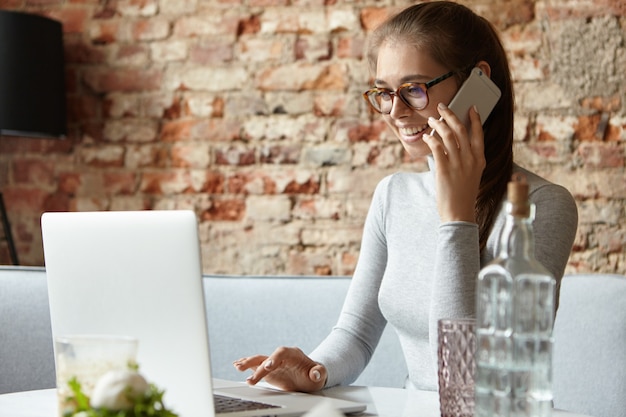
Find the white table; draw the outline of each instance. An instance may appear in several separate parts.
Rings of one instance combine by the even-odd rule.
[[[439,417],[440,413],[437,393],[429,391],[416,391],[393,388],[348,386],[334,388],[323,391],[323,395],[360,402],[368,404],[367,411],[361,415],[368,416],[391,417]],[[29,391],[0,395],[0,417],[57,417],[56,398],[56,389]],[[583,415],[557,410],[553,410],[553,417],[585,417]]]

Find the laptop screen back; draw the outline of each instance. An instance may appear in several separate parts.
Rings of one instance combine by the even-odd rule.
[[[139,340],[138,360],[140,371],[148,381],[165,390],[165,404],[183,417],[214,415],[213,407],[208,340],[203,293],[201,264],[196,217],[192,211],[173,210],[166,211],[44,213],[42,217],[42,231],[48,286],[53,337],[74,334],[108,334],[134,336]]]

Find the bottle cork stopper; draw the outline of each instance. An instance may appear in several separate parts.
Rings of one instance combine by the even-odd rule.
[[[512,206],[512,210],[511,214],[519,216],[528,216],[530,212],[530,206],[528,201],[529,187],[525,175],[521,173],[514,173],[507,187],[508,199]]]

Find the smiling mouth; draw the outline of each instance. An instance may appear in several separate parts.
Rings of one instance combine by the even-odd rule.
[[[420,127],[414,127],[398,128],[399,133],[404,136],[407,137],[412,137],[420,134],[425,131],[428,127],[428,124],[426,124]]]

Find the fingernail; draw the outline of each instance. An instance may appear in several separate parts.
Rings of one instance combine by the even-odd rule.
[[[438,106],[439,109],[443,110],[447,109],[447,105],[446,105],[443,103],[439,103]]]
[[[474,105],[472,106],[475,113],[478,114],[479,114],[479,113],[478,109],[476,105]]]
[[[312,373],[315,380],[318,381],[321,379],[321,375],[319,371],[314,369]]]
[[[435,118],[431,116],[431,117],[428,118],[428,124],[430,125],[437,120]]]
[[[254,379],[252,375],[251,375],[247,377],[246,380],[248,382],[253,383],[254,381]]]
[[[266,361],[264,365],[264,369],[269,370],[271,367],[273,363],[274,362],[270,359]]]

